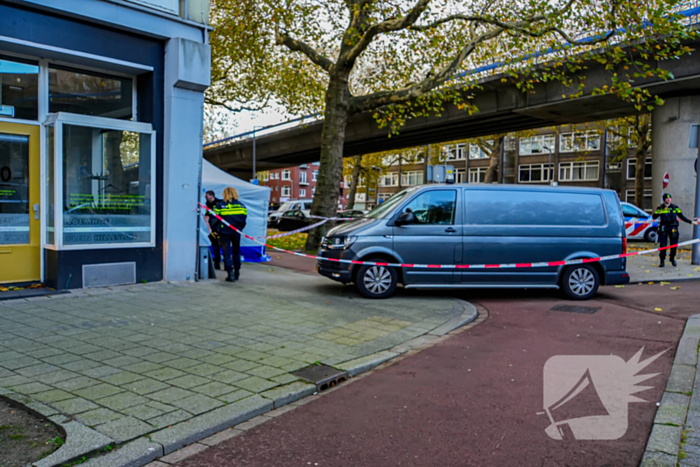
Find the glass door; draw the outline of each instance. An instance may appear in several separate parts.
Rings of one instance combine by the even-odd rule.
[[[40,182],[40,169],[39,126],[0,122],[0,283],[14,283],[40,280],[40,218],[39,214]]]

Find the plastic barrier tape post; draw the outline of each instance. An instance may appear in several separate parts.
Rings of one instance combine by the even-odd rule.
[[[223,223],[243,236],[259,244],[275,250],[301,257],[326,261],[357,265],[386,266],[390,267],[415,268],[471,269],[499,268],[502,269],[547,267],[566,266],[570,265],[606,261],[641,255],[650,254],[680,246],[685,246],[700,243],[700,239],[695,239],[664,247],[647,250],[593,258],[576,259],[572,260],[531,263],[501,264],[449,265],[421,264],[386,263],[384,262],[370,262],[332,258],[311,255],[287,250],[261,242],[252,237],[245,234],[231,225],[200,202],[200,206],[207,210]]]

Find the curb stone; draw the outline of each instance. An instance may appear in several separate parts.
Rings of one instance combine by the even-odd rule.
[[[689,317],[679,344],[669,376],[641,462],[639,467],[675,467],[679,464],[683,466],[700,466],[700,457],[694,454],[700,449],[700,386],[700,374],[697,370],[698,362],[698,345],[700,341],[700,314]]]

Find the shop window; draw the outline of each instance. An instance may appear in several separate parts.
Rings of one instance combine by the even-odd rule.
[[[126,78],[85,71],[80,71],[52,65],[49,69],[49,113],[66,112],[76,114],[128,120],[134,119],[133,104],[133,82],[132,78]]]
[[[38,84],[39,68],[37,64],[27,61],[0,56],[0,118],[11,118],[29,120],[38,120]]]
[[[49,166],[49,184],[47,205],[54,206],[48,216],[49,237],[47,243],[52,244],[52,239],[57,248],[75,249],[112,247],[117,244],[132,246],[153,246],[155,231],[155,208],[154,164],[155,136],[149,124],[64,114],[51,115],[48,122],[49,144],[54,139],[53,152],[49,150],[49,164],[53,158],[52,170]]]

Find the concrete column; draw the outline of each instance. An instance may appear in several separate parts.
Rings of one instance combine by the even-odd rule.
[[[174,37],[166,44],[165,63],[165,116],[164,173],[164,279],[170,281],[194,280],[198,237],[196,208],[199,200],[198,185],[202,156],[203,93],[209,84],[210,56],[209,45]]]
[[[691,124],[700,124],[700,96],[689,96],[666,99],[666,104],[654,110],[652,114],[652,141],[653,206],[658,206],[661,202],[661,198],[664,191],[673,195],[673,203],[681,208],[686,217],[693,219],[695,210],[695,200],[696,178],[694,167],[697,151],[688,147]],[[680,241],[689,240],[692,236],[692,226],[681,222],[680,227]],[[663,178],[665,173],[669,174],[671,180],[667,189],[663,190]]]

